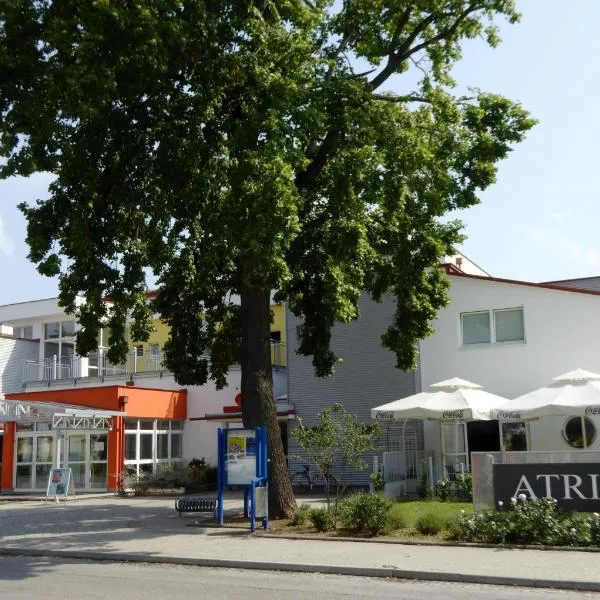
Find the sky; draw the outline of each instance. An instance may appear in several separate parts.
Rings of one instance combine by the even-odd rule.
[[[504,95],[521,103],[540,123],[500,166],[496,184],[484,192],[479,205],[453,215],[464,222],[467,239],[459,250],[493,276],[528,281],[545,281],[600,275],[600,151],[600,80],[598,76],[600,0],[516,0],[524,19],[517,25],[501,24],[502,45],[493,50],[480,40],[464,44],[463,58],[453,72],[461,89],[469,86]],[[17,208],[17,203],[46,197],[50,176],[42,174],[25,179],[17,178],[0,182],[0,272],[4,283],[0,288],[0,304],[50,297],[57,295],[57,281],[40,276],[27,258],[28,249],[25,241],[25,220]]]

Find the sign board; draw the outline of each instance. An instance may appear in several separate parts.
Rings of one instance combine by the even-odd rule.
[[[255,488],[255,518],[260,519],[268,518],[268,488],[269,487],[265,486]]]
[[[250,486],[251,480],[257,476],[257,450],[256,429],[234,429],[226,431],[225,465],[226,485]]]
[[[235,487],[242,488],[244,495],[244,517],[250,517],[250,530],[254,533],[256,518],[261,519],[264,528],[268,529],[267,432],[265,427],[259,427],[252,429],[231,429],[219,428],[217,433],[218,449],[217,492],[218,496],[217,513],[217,520],[220,526],[224,523],[224,513],[223,506],[225,489]]]
[[[494,501],[497,508],[500,500],[506,508],[510,505],[511,499],[523,494],[529,499],[536,499],[548,497],[556,499],[558,507],[569,511],[600,512],[600,463],[541,463],[539,464],[493,464]]]
[[[46,495],[49,499],[53,497],[58,502],[60,497],[63,497],[66,501],[70,492],[75,496],[74,488],[73,477],[71,468],[51,468],[49,475]]]

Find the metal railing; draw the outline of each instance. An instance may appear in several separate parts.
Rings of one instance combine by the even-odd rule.
[[[150,349],[139,350],[135,348],[128,352],[124,363],[113,363],[108,360],[106,348],[90,353],[86,359],[80,356],[60,357],[55,356],[47,358],[43,361],[26,361],[23,367],[23,385],[84,378],[101,378],[109,376],[119,376],[130,377],[142,373],[153,373],[162,374],[169,371],[164,364],[164,356],[162,351],[157,352]],[[271,343],[271,360],[274,368],[286,368],[286,349],[285,344],[277,343]]]

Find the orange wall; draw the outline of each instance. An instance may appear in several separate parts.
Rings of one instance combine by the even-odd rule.
[[[63,403],[86,407],[118,411],[123,409],[130,418],[181,419],[187,418],[187,390],[161,390],[131,386],[100,386],[97,387],[10,394],[5,395],[7,399],[15,400]],[[122,407],[118,397],[128,397],[127,403]]]
[[[0,489],[5,490],[13,489],[13,471],[15,436],[16,426],[13,422],[4,424],[3,447],[3,459],[2,478],[0,482]]]
[[[174,419],[185,419],[187,415],[187,390],[160,390],[130,386],[108,386],[104,387],[84,388],[12,394],[6,394],[7,399],[37,402],[51,402],[69,404],[85,407],[117,411],[122,410],[131,418]],[[108,490],[115,490],[120,487],[119,474],[124,471],[124,421],[122,417],[114,417],[112,429],[108,433]],[[15,428],[15,423],[6,423],[3,438],[3,465],[0,489],[11,489],[13,485],[13,475]],[[120,397],[127,397],[127,402],[121,406]]]

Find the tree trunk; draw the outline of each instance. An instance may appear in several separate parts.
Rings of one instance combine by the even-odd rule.
[[[273,394],[273,385],[270,343],[270,326],[271,322],[270,303],[270,291],[255,289],[243,285],[241,292],[241,325],[242,329],[241,358],[241,385],[243,425],[248,428],[266,426],[268,441],[269,509],[270,518],[290,518],[297,507],[289,476],[277,414],[277,409]]]

